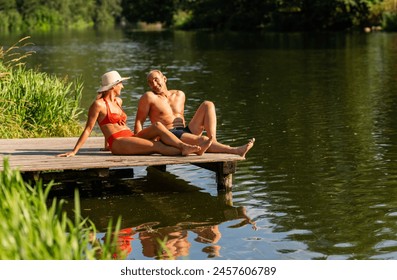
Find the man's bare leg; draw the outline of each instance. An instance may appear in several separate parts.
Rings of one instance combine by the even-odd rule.
[[[204,130],[206,131],[208,137],[215,141],[216,141],[216,135],[217,119],[216,115],[215,106],[213,102],[209,101],[204,101],[199,107],[195,113],[188,126],[191,132],[196,135],[201,136]]]
[[[241,146],[235,147],[228,146],[218,142],[213,142],[212,144],[207,151],[207,152],[212,153],[223,153],[234,154],[238,155],[242,157],[245,157],[246,153],[253,147],[255,140],[255,138],[253,138],[249,140],[247,144]]]
[[[232,147],[228,145],[223,144],[217,141],[212,141],[212,143],[209,147],[207,151],[207,152],[212,153],[223,153],[240,155],[241,157],[245,157],[246,153],[253,147],[255,140],[255,138],[253,138],[249,140],[247,144],[240,146],[236,147]],[[203,142],[208,140],[208,137],[204,136],[198,136],[193,134],[187,133],[183,133],[181,139],[182,141],[188,144],[201,146]]]
[[[212,144],[213,143],[212,138],[204,137],[207,138],[202,141],[198,142],[197,146],[198,145],[201,148],[200,151],[196,152],[197,155],[203,155],[209,148]]]

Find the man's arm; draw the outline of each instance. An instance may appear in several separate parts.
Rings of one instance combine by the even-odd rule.
[[[183,117],[184,113],[184,108],[186,100],[185,93],[182,91],[181,90],[177,90],[176,93],[176,98],[174,102],[174,108],[175,112],[173,113],[181,114]]]
[[[143,125],[147,118],[149,114],[150,108],[150,103],[148,93],[145,93],[140,99],[138,105],[135,121],[134,132],[136,134],[138,133],[143,129]]]

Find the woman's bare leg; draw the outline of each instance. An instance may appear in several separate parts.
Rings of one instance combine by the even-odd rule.
[[[112,147],[112,153],[122,155],[147,155],[157,153],[164,155],[171,156],[180,155],[182,154],[181,150],[175,147],[169,146],[159,141],[152,141],[145,139],[137,137],[121,137],[123,138],[118,138],[114,140]]]

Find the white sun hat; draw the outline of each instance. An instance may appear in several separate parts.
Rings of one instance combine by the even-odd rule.
[[[119,73],[116,71],[111,71],[106,73],[102,76],[102,80],[101,87],[96,91],[99,92],[103,92],[108,90],[115,86],[117,84],[125,80],[130,79],[130,77],[121,77]]]

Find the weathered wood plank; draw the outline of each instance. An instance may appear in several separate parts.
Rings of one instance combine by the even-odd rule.
[[[83,147],[75,157],[57,157],[58,154],[71,150],[77,141],[77,137],[68,137],[66,138],[41,138],[19,139],[0,139],[0,154],[2,159],[0,163],[0,170],[3,170],[3,158],[8,158],[10,166],[24,172],[66,170],[93,169],[125,167],[144,166],[162,166],[180,164],[205,164],[201,166],[207,168],[217,173],[217,177],[226,178],[225,183],[230,186],[231,174],[235,172],[235,162],[245,159],[237,155],[205,153],[204,155],[174,156],[151,155],[145,156],[127,156],[113,155],[109,152],[99,150],[104,144],[104,137],[90,137]],[[222,163],[221,167],[210,163]],[[232,164],[232,169],[223,167]]]

